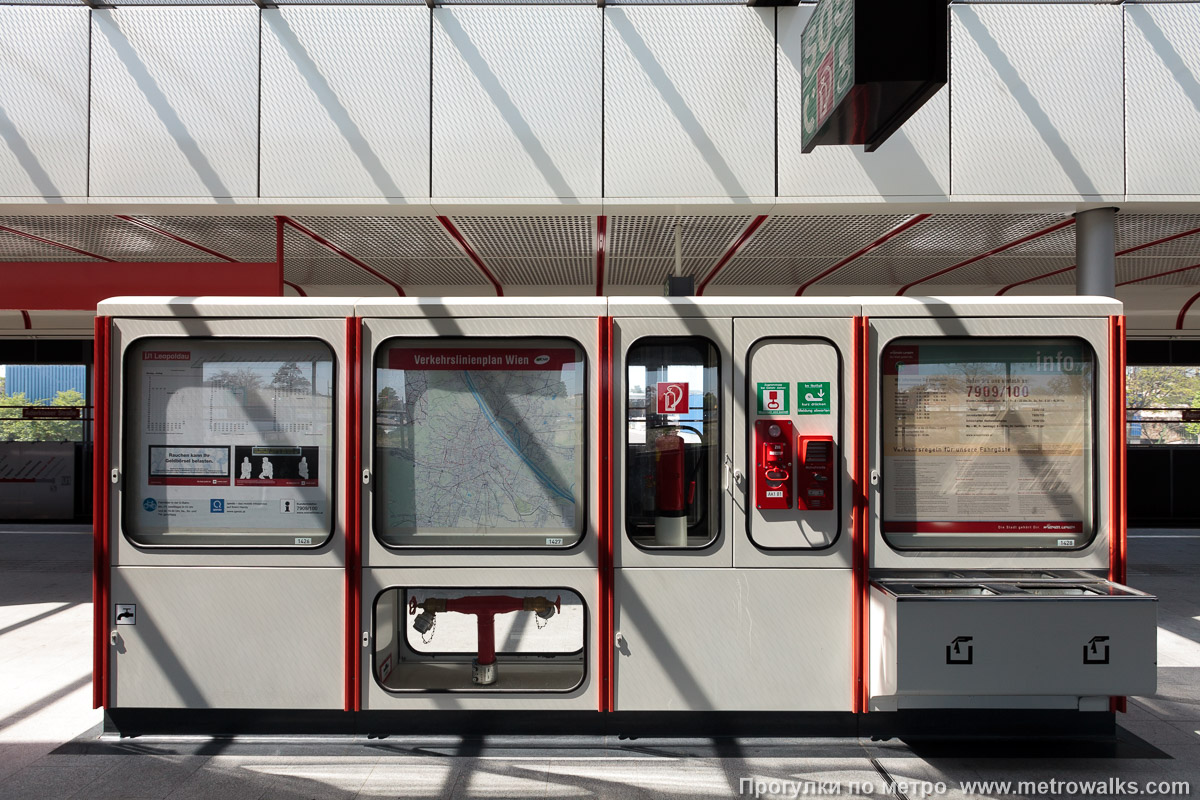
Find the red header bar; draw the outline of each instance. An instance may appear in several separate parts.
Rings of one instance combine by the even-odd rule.
[[[569,369],[582,360],[582,356],[567,348],[467,348],[461,349],[439,348],[393,348],[389,353],[388,368],[399,370],[450,370],[543,371]]]
[[[91,262],[7,262],[2,287],[4,307],[39,310],[94,310],[101,300],[118,296],[280,296],[280,266],[274,262],[260,263],[194,262],[115,262],[101,266]]]

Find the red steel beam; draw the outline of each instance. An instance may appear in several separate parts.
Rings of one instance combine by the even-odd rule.
[[[1127,254],[1152,247],[1199,233],[1200,228],[1194,228],[1120,251],[1115,253],[1115,257],[1120,257]],[[1065,268],[1061,268],[1041,275],[1015,282],[1004,287],[997,292],[996,296],[1004,295],[1012,288],[1074,270],[1077,265],[1072,265]]]
[[[85,256],[107,262],[116,263],[116,259],[110,258],[42,237],[37,235],[22,231],[6,226],[0,225],[0,231],[6,232],[12,234],[45,244],[61,248]]]
[[[396,291],[398,296],[405,297],[405,293],[400,285],[355,257],[334,243],[291,218],[287,216],[277,216],[277,256],[282,266],[282,225],[289,225],[322,246],[392,287]]]
[[[195,242],[144,221],[131,216],[123,215],[114,215],[119,219],[128,222],[165,237],[173,241],[190,247],[228,262],[237,263],[238,259],[233,258]]]
[[[295,290],[301,297],[306,297],[308,296],[304,289],[300,285],[286,280],[282,280],[283,284],[289,286]]]
[[[758,215],[751,221],[721,258],[701,281],[696,290],[697,296],[703,295],[705,288],[749,240],[768,217],[767,215]]]
[[[797,289],[795,296],[800,297],[812,285],[845,266],[880,246],[901,233],[918,224],[931,216],[931,214],[917,214],[898,225],[870,244],[847,257],[823,272],[803,284]]]
[[[1071,218],[976,256],[949,267],[945,268],[904,286],[897,292],[897,296],[902,296],[912,287],[935,278],[984,259],[998,254],[1016,246],[1029,242],[1066,227],[1075,224],[1075,219]]]
[[[502,286],[473,249],[448,216],[439,216],[435,217],[462,251],[477,267],[492,285],[498,297],[504,296]]]
[[[29,330],[32,329],[31,318],[29,312],[25,310],[21,310],[20,312],[22,316],[25,330]]]
[[[604,279],[605,274],[607,223],[607,215],[599,215],[597,219],[596,250],[597,284],[596,282],[596,296],[603,296]]]
[[[1146,281],[1157,278],[1200,268],[1200,263],[1186,267],[1174,269],[1138,278],[1120,282],[1115,284],[1115,286],[1122,286]]]
[[[1200,297],[1200,291],[1189,298],[1182,307],[1177,317],[1176,330],[1182,330],[1186,316],[1192,306]]]

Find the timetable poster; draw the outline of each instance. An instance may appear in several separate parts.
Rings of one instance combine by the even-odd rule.
[[[1073,546],[1090,523],[1090,480],[1092,456],[1094,362],[1084,344],[1030,340],[971,343],[960,341],[953,343],[899,343],[888,346],[883,355],[881,409],[884,482],[884,531],[894,533],[983,534],[1039,534],[1058,538],[1060,546]]]
[[[333,439],[333,361],[328,347],[320,342],[298,341],[159,339],[130,349],[131,405],[128,411],[130,452],[144,454],[137,465],[139,488],[130,522],[140,534],[294,532],[312,534],[330,530],[329,458]]]

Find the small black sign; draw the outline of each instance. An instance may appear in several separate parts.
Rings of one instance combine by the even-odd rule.
[[[136,604],[115,604],[115,625],[136,625]]]
[[[946,664],[964,664],[968,665],[973,664],[973,644],[970,644],[974,638],[970,636],[957,636],[952,640],[951,644],[946,646]]]
[[[1110,649],[1107,643],[1110,637],[1106,636],[1095,636],[1083,647],[1083,664],[1109,664],[1109,655]]]

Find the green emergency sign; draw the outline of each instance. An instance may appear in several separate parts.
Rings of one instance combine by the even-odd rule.
[[[831,413],[831,401],[830,382],[798,382],[797,387],[797,405],[796,414],[801,415],[819,415]]]

